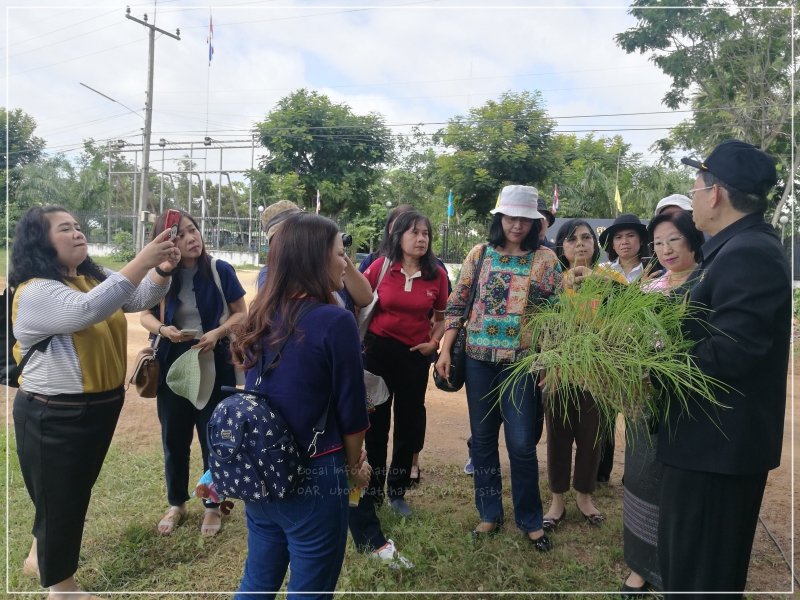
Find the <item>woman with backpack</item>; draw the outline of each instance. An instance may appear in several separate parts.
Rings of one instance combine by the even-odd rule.
[[[13,351],[18,364],[27,359],[14,402],[13,415],[18,457],[25,486],[35,507],[32,549],[23,564],[23,573],[39,578],[42,586],[50,588],[49,600],[84,600],[98,598],[80,590],[75,580],[85,520],[93,488],[105,459],[123,405],[127,350],[127,321],[123,313],[140,311],[158,301],[169,289],[171,273],[180,259],[180,252],[164,234],[156,236],[139,254],[117,273],[97,266],[87,254],[87,242],[74,215],[58,205],[28,208],[17,225],[12,250],[8,285],[15,290],[11,309],[14,334],[18,342]]]
[[[369,426],[358,328],[351,314],[337,304],[332,291],[341,290],[346,266],[345,251],[338,228],[330,219],[303,212],[288,216],[271,240],[266,280],[251,306],[246,322],[235,330],[238,338],[232,345],[234,359],[248,368],[245,389],[261,392],[269,397],[269,408],[283,418],[303,457],[306,480],[281,496],[271,495],[270,501],[245,502],[248,530],[248,549],[243,578],[235,600],[246,600],[252,592],[268,592],[259,596],[271,599],[281,587],[291,561],[288,593],[303,592],[305,598],[332,598],[344,558],[348,521],[348,478],[357,485],[367,486],[370,472],[362,450],[364,433]],[[278,358],[265,370],[261,361],[282,343]],[[322,433],[315,429],[324,415],[326,419]]]
[[[247,311],[244,290],[230,264],[207,255],[198,224],[190,214],[181,211],[176,246],[181,250],[181,260],[174,274],[171,289],[165,300],[163,309],[158,305],[140,314],[140,324],[154,336],[161,336],[157,355],[161,366],[157,400],[157,410],[161,428],[169,509],[158,525],[160,535],[170,535],[186,514],[186,503],[189,499],[190,473],[190,450],[195,428],[200,444],[204,471],[208,469],[208,456],[205,450],[207,424],[216,405],[228,395],[221,386],[236,386],[236,375],[231,360],[228,338],[232,327],[244,321]],[[200,349],[197,358],[209,383],[198,396],[190,399],[175,392],[166,381],[169,371],[179,358],[192,349]],[[204,500],[205,512],[201,530],[203,536],[216,535],[221,527],[221,512],[218,504]],[[165,231],[167,212],[158,216],[152,230],[151,239]]]

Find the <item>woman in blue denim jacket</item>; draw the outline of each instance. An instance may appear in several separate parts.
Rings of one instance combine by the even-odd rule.
[[[245,323],[236,329],[238,340],[232,344],[234,359],[248,368],[246,388],[260,391],[269,396],[270,408],[282,415],[304,455],[307,480],[284,497],[265,502],[246,502],[248,549],[243,578],[235,600],[246,600],[250,593],[260,592],[260,597],[270,599],[281,589],[290,561],[289,598],[332,598],[344,558],[348,520],[348,480],[365,487],[369,482],[370,466],[364,462],[363,439],[369,425],[358,328],[351,314],[339,306],[332,293],[342,289],[346,266],[345,251],[338,228],[331,220],[303,212],[288,217],[271,240],[266,280],[254,301]],[[262,375],[256,366],[263,350],[283,339],[287,339],[275,364]],[[327,409],[327,421],[323,433],[315,438],[313,428]],[[302,304],[314,301],[324,303],[298,318]],[[310,457],[306,450],[314,440],[316,449]]]

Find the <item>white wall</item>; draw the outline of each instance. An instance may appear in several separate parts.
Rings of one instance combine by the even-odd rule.
[[[113,253],[114,249],[113,245],[107,244],[91,243],[87,244],[88,252],[89,256],[94,257],[103,257],[111,255]]]
[[[235,266],[242,265],[251,265],[258,264],[258,253],[252,252],[229,250],[214,250],[210,254]],[[113,245],[92,243],[87,245],[89,256],[96,257],[104,257],[109,256],[113,253],[114,249]]]

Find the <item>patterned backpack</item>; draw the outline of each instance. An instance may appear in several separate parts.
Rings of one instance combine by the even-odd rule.
[[[236,392],[218,404],[213,413],[207,429],[207,443],[210,469],[216,490],[224,497],[257,502],[268,502],[273,499],[282,498],[305,480],[305,465],[294,436],[284,420],[269,404],[267,395],[253,391],[243,391],[223,386],[222,390]],[[259,360],[259,376],[256,386],[273,363],[288,337],[277,344],[267,355]],[[309,455],[313,457],[317,437],[324,432],[331,399],[314,429],[314,440],[309,448]],[[306,313],[322,305],[317,302],[309,302],[298,312],[298,324]]]

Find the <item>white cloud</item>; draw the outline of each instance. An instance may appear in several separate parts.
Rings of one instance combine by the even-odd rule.
[[[266,3],[213,8],[215,53],[211,68],[208,120],[209,136],[221,138],[245,137],[253,122],[263,117],[279,98],[300,87],[316,88],[337,101],[348,102],[357,112],[380,111],[390,124],[443,121],[507,90],[540,89],[552,116],[662,111],[661,99],[670,81],[641,55],[627,55],[613,43],[613,36],[634,24],[624,9],[497,7],[448,8],[448,1],[356,13],[340,4],[317,2],[318,11],[306,11],[307,3]],[[147,44],[144,28],[124,18],[124,8],[104,0],[84,9],[52,8],[16,9],[9,10],[10,74],[8,94],[9,107],[25,109],[39,121],[39,132],[53,149],[78,146],[84,138],[126,137],[134,142],[143,120],[80,86],[81,81],[140,112],[145,102]],[[154,139],[200,140],[206,131],[207,9],[188,10],[189,0],[178,0],[160,5],[157,24],[167,30],[181,29],[181,42],[162,36],[156,43]],[[671,125],[680,121],[680,114],[560,120],[561,129],[609,129]],[[620,131],[640,152],[666,131]],[[227,160],[249,168],[250,152],[231,152]],[[146,10],[152,23],[153,5],[132,7],[132,14],[140,18]],[[312,17],[312,12],[339,13]],[[38,51],[25,52],[65,40]],[[259,23],[228,25],[245,21]]]

